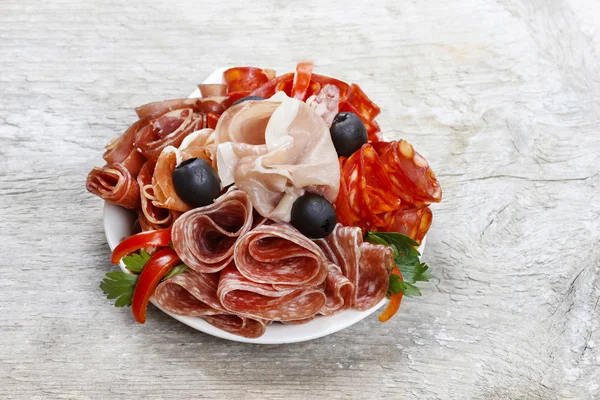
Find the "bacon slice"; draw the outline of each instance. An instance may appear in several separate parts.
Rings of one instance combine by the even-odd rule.
[[[260,337],[264,334],[266,327],[266,321],[231,314],[223,308],[217,296],[217,291],[219,278],[219,274],[207,274],[188,271],[182,274],[177,275],[161,283],[156,289],[154,295],[157,302],[161,307],[174,314],[187,316],[200,317],[215,326],[230,333],[250,338]]]
[[[131,173],[122,165],[117,164],[115,165],[107,165],[103,167],[95,167],[88,175],[86,182],[86,186],[87,190],[107,201],[129,209],[137,209],[140,204],[140,193],[138,185]]]
[[[393,264],[393,251],[390,247],[363,242],[361,229],[356,227],[347,227],[337,224],[334,230],[325,240],[333,253],[343,274],[355,286],[352,301],[352,307],[359,310],[366,310],[378,304],[386,295],[389,283],[389,277]]]
[[[327,263],[324,255],[320,249],[314,242],[307,238],[289,224],[277,223],[258,227],[240,237],[235,246],[234,253],[234,260],[238,270],[246,278],[254,282],[282,286],[317,286],[323,283],[328,274]]]
[[[251,228],[253,223],[252,206],[246,194],[238,190],[233,190],[218,198],[213,204],[192,210],[184,214],[172,225],[172,239],[174,248],[183,262],[195,271],[203,273],[210,273],[219,271],[232,261],[234,254],[234,246],[238,239]]]
[[[320,311],[326,300],[322,287],[301,287],[291,286],[287,288],[277,287],[267,284],[254,282],[244,277],[232,263],[221,272],[217,294],[224,308],[233,313],[237,313],[254,318],[276,321],[300,321],[312,317]]]

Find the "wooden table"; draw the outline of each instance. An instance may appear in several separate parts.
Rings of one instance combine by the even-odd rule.
[[[61,1],[3,0],[0,4],[0,240],[2,244],[0,291],[0,397],[7,398],[431,399],[592,399],[600,397],[600,200],[600,2],[592,0],[359,1],[247,2],[235,1],[149,3],[145,1]],[[112,269],[102,224],[102,202],[83,188],[90,167],[100,164],[103,145],[134,121],[133,108],[150,101],[185,96],[211,71],[222,65],[256,65],[290,71],[298,60],[315,59],[318,72],[356,82],[383,108],[379,121],[388,137],[408,139],[429,161],[444,187],[444,201],[437,206],[425,256],[436,278],[423,288],[424,297],[405,300],[400,315],[383,325],[374,316],[342,332],[307,343],[277,346],[248,345],[223,341],[192,330],[151,307],[147,324],[138,326],[127,309],[114,309],[97,287],[104,274]]]

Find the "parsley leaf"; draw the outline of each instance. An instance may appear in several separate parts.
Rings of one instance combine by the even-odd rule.
[[[140,254],[133,254],[123,257],[122,260],[128,270],[136,273],[140,273],[145,265],[151,259],[151,255],[145,251],[141,251]]]
[[[393,294],[397,294],[403,292],[407,296],[421,296],[421,292],[419,288],[409,283],[405,282],[400,279],[398,275],[392,274],[390,277],[389,289],[389,293]]]
[[[389,293],[396,294],[402,292],[408,296],[421,296],[420,290],[412,284],[419,281],[428,281],[432,277],[429,271],[429,267],[419,259],[420,254],[416,248],[420,245],[410,237],[397,233],[375,232],[367,232],[366,241],[376,244],[389,245],[394,251],[394,259],[396,266],[402,273],[403,280],[400,280],[398,276],[394,274],[390,275]]]
[[[116,271],[112,272],[106,273],[106,278],[100,283],[100,287],[108,299],[117,299],[115,302],[115,307],[120,307],[131,306],[133,294],[138,279],[137,275],[125,273],[120,271]]]
[[[163,280],[166,280],[174,276],[182,273],[188,270],[190,268],[185,264],[179,264],[171,269],[164,277]]]

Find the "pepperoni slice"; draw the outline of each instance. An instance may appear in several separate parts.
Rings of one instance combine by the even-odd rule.
[[[267,83],[270,80],[262,69],[253,67],[234,67],[236,68],[231,68],[223,72],[223,84],[227,85],[227,93],[238,92],[250,92],[258,88]]]
[[[426,159],[414,150],[414,148],[406,140],[402,140],[376,145],[377,150],[380,155],[381,161],[392,183],[394,191],[404,201],[411,204],[416,205],[438,202],[442,200],[442,190],[437,180]]]
[[[274,95],[278,90],[284,90],[289,87],[288,91],[285,93],[289,94],[293,83],[294,72],[285,74],[270,80],[270,81],[252,92],[249,95],[261,96],[265,98],[268,98]]]
[[[296,70],[293,81],[293,85],[291,91],[290,97],[292,97],[301,100],[305,100],[306,98],[307,90],[311,82],[311,76],[314,64],[310,62],[302,62],[297,64]]]
[[[405,208],[392,212],[387,213],[383,218],[386,222],[380,231],[393,232],[397,232],[410,237],[420,244],[431,226],[433,216],[429,207],[419,208],[412,208]]]
[[[365,123],[372,121],[381,111],[377,105],[369,99],[359,86],[353,83],[350,87],[349,95],[346,101],[341,108],[342,111],[348,111],[356,113]]]
[[[326,76],[316,74],[312,74],[311,79],[313,83],[318,83],[322,87],[328,84],[334,85],[339,88],[340,94],[340,103],[344,103],[348,98],[350,91],[350,85],[340,80]]]

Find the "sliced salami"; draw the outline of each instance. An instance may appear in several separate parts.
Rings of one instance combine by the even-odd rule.
[[[355,288],[352,301],[353,308],[360,310],[366,310],[378,304],[386,295],[389,283],[389,277],[393,264],[393,251],[390,247],[363,242],[361,229],[356,227],[344,227],[339,223],[326,239],[327,243],[331,248],[338,262],[344,276],[348,278]]]
[[[249,198],[243,191],[233,190],[221,196],[211,205],[194,209],[184,214],[172,225],[172,239],[174,248],[183,262],[197,272],[208,273],[220,271],[233,259],[234,246],[240,236],[247,232],[253,225],[253,210]]]
[[[189,271],[175,276],[160,284],[155,290],[155,299],[160,306],[173,314],[197,317],[201,317],[213,325],[230,333],[251,338],[261,337],[267,327],[265,321],[234,315],[226,311],[221,305],[217,297],[219,274],[206,274]]]
[[[235,265],[232,263],[222,271],[217,293],[223,307],[233,313],[260,319],[275,321],[298,321],[310,318],[317,314],[325,304],[326,298],[322,286],[296,287],[292,286],[286,289],[263,283],[254,282],[244,277],[238,270]]]
[[[276,223],[268,225],[262,225],[243,235],[235,245],[234,258],[237,268],[244,277],[256,283],[293,286],[314,286],[322,284],[327,276],[327,262],[323,253],[317,245],[290,225],[285,223]]]

